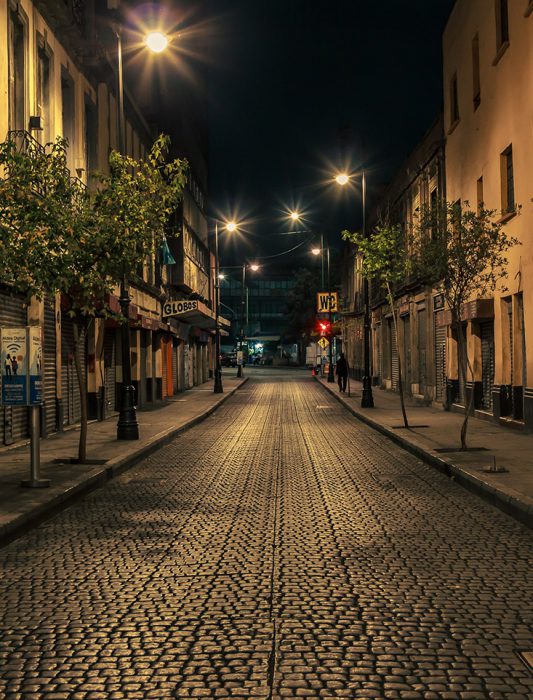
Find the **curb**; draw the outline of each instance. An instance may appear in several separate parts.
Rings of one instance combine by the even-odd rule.
[[[533,505],[523,501],[494,487],[466,471],[452,461],[441,457],[431,450],[426,450],[404,438],[389,428],[358,411],[343,400],[334,389],[329,387],[315,377],[316,381],[347,410],[357,419],[383,435],[430,466],[451,478],[459,484],[528,527],[533,529]]]
[[[71,505],[79,498],[103,486],[112,479],[128,470],[182,433],[202,422],[216,410],[247,382],[249,378],[245,377],[241,383],[226,393],[215,403],[203,412],[178,427],[168,429],[156,435],[150,443],[124,457],[112,459],[97,473],[92,475],[53,497],[48,501],[19,516],[8,523],[0,527],[0,548],[8,544],[29,530],[57,514]]]

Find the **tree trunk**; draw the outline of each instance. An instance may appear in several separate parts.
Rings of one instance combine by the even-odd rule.
[[[80,342],[84,336],[80,331],[86,326],[82,323],[80,327],[79,320],[75,320],[73,324],[74,344],[74,359],[76,372],[80,394],[81,411],[80,424],[80,433],[78,451],[78,463],[83,463],[86,461],[87,445],[87,427],[88,423],[87,404],[87,391],[85,382],[82,371],[81,362],[81,354]]]
[[[392,291],[388,283],[387,286],[390,307],[391,307],[396,338],[396,346],[398,361],[398,384],[400,399],[402,414],[405,428],[409,428],[408,420],[405,406],[403,389],[402,372],[402,368],[399,343],[398,322],[397,317],[397,313],[394,307],[394,301]]]
[[[472,380],[472,388],[467,407],[465,400],[465,417],[461,429],[461,449],[467,450],[466,440],[469,418],[472,415],[474,407],[474,400],[475,396],[474,387],[474,369],[468,356],[467,347],[465,345],[465,353],[464,360],[466,360],[465,375],[465,388],[466,386],[466,381],[467,371],[470,371],[470,375]]]
[[[469,417],[473,407],[474,392],[472,387],[470,398],[467,400],[466,391],[467,393],[467,368],[471,370],[472,381],[474,378],[474,371],[468,358],[467,347],[464,341],[461,322],[459,313],[456,310],[453,314],[453,321],[456,331],[458,347],[458,370],[459,382],[465,401],[465,415],[461,429],[460,437],[461,443],[461,450],[467,450],[467,432]]]

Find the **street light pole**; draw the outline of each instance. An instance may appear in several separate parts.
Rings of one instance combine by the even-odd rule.
[[[369,282],[366,276],[363,279],[364,307],[364,364],[363,387],[361,403],[361,407],[366,408],[374,407],[370,369],[370,305]],[[362,219],[363,237],[367,238],[366,219],[366,176],[363,168],[362,177]]]
[[[330,263],[330,253],[329,240],[326,235],[327,255],[327,273],[328,295],[328,310],[329,340],[329,363],[327,381],[329,383],[334,383],[333,356],[333,343],[332,324],[331,301]]]
[[[129,319],[130,298],[126,272],[122,277],[120,289],[120,304],[123,320],[121,327],[122,373],[122,385],[119,416],[117,427],[117,440],[134,440],[139,439],[139,432],[134,398],[135,390],[131,382],[131,365]],[[121,154],[125,156],[125,123],[122,55],[122,40],[120,24],[118,20],[116,25],[117,49],[117,77],[118,121],[119,149]]]
[[[215,283],[216,326],[215,345],[216,360],[215,365],[214,390],[214,393],[223,393],[222,376],[220,357],[220,326],[219,322],[220,316],[220,285],[219,258],[218,235],[218,222],[215,222],[215,274],[216,278]]]
[[[242,270],[241,300],[240,321],[240,328],[239,349],[241,360],[241,364],[238,364],[237,373],[237,377],[242,377],[243,373],[242,369],[244,364],[243,349],[244,323],[244,317],[245,295],[244,291],[246,282],[246,263],[243,263]]]

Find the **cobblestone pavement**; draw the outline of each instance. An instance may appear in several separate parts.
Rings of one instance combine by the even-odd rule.
[[[264,370],[213,415],[127,473],[1,551],[2,575],[0,582],[0,698],[33,700],[185,698],[391,698],[527,700],[533,696],[533,678],[516,654],[517,649],[531,650],[532,533],[359,423],[315,383],[299,374]]]

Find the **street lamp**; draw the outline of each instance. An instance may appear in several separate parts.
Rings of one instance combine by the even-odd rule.
[[[122,315],[124,320],[121,326],[122,372],[122,387],[118,422],[117,427],[117,440],[139,440],[139,431],[134,398],[135,390],[132,384],[131,371],[130,339],[129,320],[130,298],[126,271],[121,280],[119,301]],[[117,86],[118,114],[118,132],[119,150],[122,155],[126,155],[125,136],[125,119],[122,50],[122,27],[118,15],[113,25],[117,41]],[[165,48],[168,42],[163,46],[161,40],[163,35],[156,32],[151,34],[152,38],[149,42],[149,34],[146,39],[146,44],[151,50],[159,52]],[[154,37],[159,34],[159,41]],[[153,48],[157,45],[161,48]]]
[[[219,262],[218,227],[218,220],[215,224],[215,305],[216,309],[215,346],[215,352],[216,358],[215,362],[214,385],[213,393],[223,393],[222,374],[220,351],[220,280],[225,278],[224,274],[220,273]],[[237,229],[237,225],[233,220],[225,224],[226,231],[234,233]]]
[[[152,52],[156,53],[160,53],[166,49],[168,45],[168,38],[162,33],[158,31],[154,31],[147,34],[145,38],[145,44]]]
[[[370,370],[370,306],[369,285],[367,277],[363,276],[363,283],[364,305],[364,358],[363,387],[361,403],[361,407],[365,408],[374,407]],[[362,225],[363,237],[367,238],[366,223],[366,180],[365,171],[363,168],[362,173]],[[339,185],[344,186],[350,182],[350,176],[345,173],[339,173],[334,179]]]

